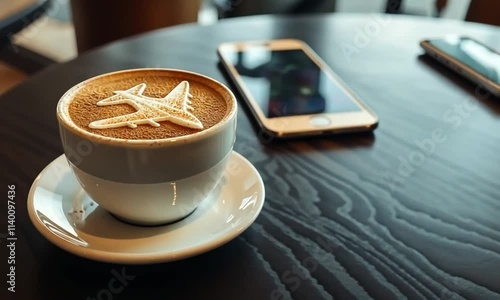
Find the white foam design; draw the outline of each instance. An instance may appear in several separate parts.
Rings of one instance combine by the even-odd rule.
[[[191,113],[192,110],[189,91],[189,85],[188,81],[182,81],[171,91],[163,98],[153,98],[142,95],[146,87],[144,82],[125,91],[114,91],[115,95],[101,100],[96,103],[100,106],[122,104],[129,104],[137,110],[136,112],[129,114],[91,122],[88,127],[95,129],[105,129],[126,126],[134,128],[141,124],[148,124],[155,127],[159,127],[161,121],[168,121],[186,127],[197,129],[203,129],[203,125],[198,118]]]

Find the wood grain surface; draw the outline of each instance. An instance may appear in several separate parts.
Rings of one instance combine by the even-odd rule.
[[[124,272],[134,278],[111,299],[500,299],[500,100],[486,94],[458,76],[423,56],[418,44],[421,39],[456,33],[471,36],[500,50],[500,28],[470,23],[409,17],[340,14],[294,17],[253,17],[223,21],[214,26],[200,27],[193,25],[174,27],[114,43],[83,55],[68,63],[50,67],[0,97],[1,175],[4,192],[8,183],[17,185],[17,293],[7,293],[5,279],[0,294],[5,299],[108,299],[100,291],[106,288],[114,272]],[[273,38],[296,38],[304,40],[326,61],[379,116],[380,124],[373,134],[335,136],[284,142],[260,143],[257,138],[260,134],[248,117],[247,108],[240,102],[236,149],[253,163],[260,172],[266,186],[266,204],[256,222],[239,237],[218,249],[183,261],[147,266],[126,266],[100,263],[77,257],[54,246],[39,234],[29,220],[25,201],[31,183],[45,166],[62,153],[55,114],[57,100],[71,86],[94,75],[127,68],[158,67],[180,68],[205,74],[231,86],[219,66],[215,48],[220,42]],[[7,215],[4,205],[0,210],[0,233],[5,232]],[[1,272],[7,272],[7,250],[1,246]]]

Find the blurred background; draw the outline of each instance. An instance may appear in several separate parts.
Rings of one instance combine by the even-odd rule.
[[[346,13],[388,13],[417,15],[432,18],[443,18],[473,21],[494,24],[500,21],[500,17],[492,15],[500,10],[498,0],[273,0],[150,0],[146,1],[136,0],[106,0],[102,1],[88,0],[0,0],[0,94],[4,93],[30,76],[52,64],[65,62],[88,50],[111,41],[148,30],[184,23],[197,23],[201,26],[209,26],[222,19],[259,14],[288,14],[337,12]],[[139,13],[148,16],[147,20],[143,19],[139,22],[113,22],[113,17],[123,20],[137,19]],[[482,2],[483,7],[475,7]],[[175,12],[171,9],[175,3]]]

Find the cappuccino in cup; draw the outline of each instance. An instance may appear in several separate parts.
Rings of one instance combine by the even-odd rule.
[[[57,111],[62,143],[68,162],[82,187],[94,201],[120,219],[131,223],[143,225],[156,225],[174,222],[187,216],[209,195],[221,178],[231,153],[235,139],[237,103],[231,91],[221,83],[202,75],[186,71],[166,69],[137,69],[110,73],[89,79],[71,88],[59,101]]]

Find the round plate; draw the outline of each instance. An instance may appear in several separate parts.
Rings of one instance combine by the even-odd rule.
[[[113,263],[134,264],[148,264],[178,260],[202,253],[220,246],[236,237],[252,224],[259,214],[264,204],[265,193],[262,179],[251,163],[239,154],[233,151],[229,164],[231,168],[226,171],[218,187],[192,214],[182,220],[172,224],[153,227],[142,227],[121,222],[113,217],[90,198],[83,190],[67,164],[66,158],[63,154],[47,166],[34,181],[28,197],[28,209],[30,218],[38,231],[54,244],[67,251],[89,259]]]

